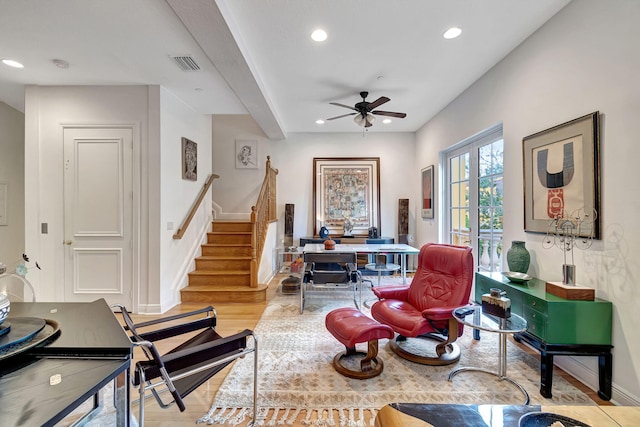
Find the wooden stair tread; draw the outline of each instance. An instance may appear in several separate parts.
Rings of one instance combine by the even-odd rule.
[[[209,285],[192,287],[188,286],[181,289],[181,292],[209,292],[213,293],[218,292],[227,292],[231,291],[244,292],[260,292],[265,290],[268,288],[268,284],[258,284],[258,286],[254,288],[247,286],[220,285]]]
[[[252,245],[249,243],[205,243],[201,245],[203,246],[214,247],[249,247]]]
[[[235,234],[239,235],[244,236],[252,233],[249,231],[238,231],[230,230],[228,231],[207,231],[207,234]]]
[[[214,275],[222,276],[241,275],[250,275],[250,271],[244,270],[195,270],[188,273],[190,275],[207,275],[205,276]]]
[[[231,255],[203,255],[198,257],[195,259],[202,260],[251,260],[252,258],[251,256]]]

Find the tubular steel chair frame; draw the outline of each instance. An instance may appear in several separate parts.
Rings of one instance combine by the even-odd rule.
[[[136,363],[132,383],[139,389],[139,424],[144,426],[144,400],[148,389],[161,407],[166,408],[175,402],[181,412],[185,410],[183,398],[236,359],[254,352],[253,418],[249,425],[255,425],[257,414],[257,405],[258,340],[252,331],[248,329],[228,337],[222,337],[215,331],[216,321],[216,313],[214,308],[210,306],[197,310],[135,324],[124,306],[114,306],[119,307],[132,343],[142,349],[147,359]],[[162,356],[155,343],[168,338],[178,337],[197,331],[201,331]],[[168,390],[174,399],[165,403],[159,393]],[[253,339],[253,347],[247,347],[249,336]],[[175,323],[183,319],[185,323]]]
[[[304,307],[307,294],[310,290],[324,289],[329,290],[353,288],[354,294],[354,304],[359,310],[362,298],[362,278],[360,273],[357,268],[357,254],[353,252],[321,252],[317,253],[303,253],[303,273],[301,278],[300,293],[300,313],[304,313]],[[358,289],[360,294],[358,299],[356,295]],[[335,266],[332,270],[331,266]]]

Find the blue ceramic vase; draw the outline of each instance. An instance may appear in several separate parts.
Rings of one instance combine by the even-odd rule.
[[[319,231],[319,235],[322,239],[326,239],[329,233],[327,228],[324,226],[322,226]]]

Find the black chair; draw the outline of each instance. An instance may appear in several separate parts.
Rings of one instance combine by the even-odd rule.
[[[354,294],[354,303],[359,309],[362,298],[362,280],[360,272],[357,269],[357,254],[354,252],[349,252],[343,253],[326,251],[328,252],[310,253],[304,253],[303,258],[303,276],[301,281],[300,294],[300,314],[304,312],[305,301],[310,292],[317,290],[327,290],[352,289]],[[359,300],[356,293],[359,288]]]
[[[181,412],[185,410],[183,398],[235,360],[250,353],[254,353],[253,425],[256,419],[258,345],[256,336],[248,329],[225,338],[216,333],[216,312],[211,306],[198,310],[135,324],[124,306],[115,306],[120,308],[125,327],[134,345],[141,347],[147,359],[136,363],[132,383],[139,388],[139,424],[144,426],[144,400],[148,389],[161,407],[166,408],[175,402]],[[160,353],[156,344],[165,339],[178,337],[188,334],[183,343],[164,354]],[[159,394],[167,390],[172,394],[172,400],[165,402]],[[248,346],[250,336],[253,340],[253,347]]]

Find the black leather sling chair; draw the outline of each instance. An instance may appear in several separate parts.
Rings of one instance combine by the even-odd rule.
[[[228,337],[222,337],[216,331],[216,313],[213,307],[209,306],[198,310],[135,324],[124,306],[114,306],[120,309],[125,324],[124,328],[128,333],[133,344],[142,348],[147,360],[136,362],[132,383],[139,388],[139,424],[144,426],[144,404],[146,391],[150,391],[162,408],[168,408],[174,401],[182,413],[185,409],[183,398],[235,360],[250,353],[254,353],[253,424],[256,419],[258,348],[257,339],[251,330],[246,330]],[[170,338],[178,337],[189,334],[183,343],[162,355],[158,348],[158,342]],[[174,399],[165,403],[159,393],[168,390]],[[251,336],[253,343],[252,347],[247,345]]]

